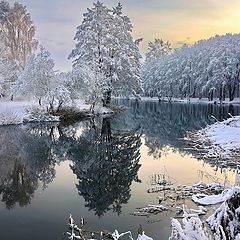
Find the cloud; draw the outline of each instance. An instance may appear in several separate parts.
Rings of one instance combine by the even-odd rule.
[[[147,48],[147,43],[155,38],[162,38],[171,42],[177,46],[179,42],[192,43],[200,39],[209,37],[216,34],[224,34],[227,32],[238,32],[240,28],[240,0],[231,0],[231,5],[229,0],[203,0],[199,1],[195,0],[122,0],[124,11],[131,19],[134,26],[133,34],[135,38],[141,37],[145,38],[140,48],[143,54]],[[37,27],[37,36],[41,42],[53,55],[55,59],[57,67],[63,70],[70,69],[71,63],[66,61],[67,57],[74,45],[73,39],[77,26],[82,22],[82,14],[86,11],[87,7],[91,7],[93,1],[89,0],[22,0],[21,2],[26,5]],[[116,5],[119,0],[101,0],[106,4],[111,7]],[[8,1],[13,4],[15,0]]]

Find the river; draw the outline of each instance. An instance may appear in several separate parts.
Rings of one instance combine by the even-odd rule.
[[[170,225],[170,218],[175,216],[175,211],[167,211],[156,215],[142,216],[131,215],[140,207],[144,207],[149,204],[158,204],[159,193],[148,193],[147,190],[153,186],[153,182],[159,174],[164,173],[170,176],[175,180],[177,185],[188,185],[201,181],[210,182],[214,180],[223,181],[225,176],[221,168],[205,159],[201,159],[187,150],[183,138],[188,131],[195,131],[215,122],[213,116],[220,121],[229,117],[228,113],[240,115],[240,106],[222,106],[203,104],[166,103],[150,102],[139,102],[123,100],[117,103],[127,106],[126,110],[111,117],[88,119],[75,123],[61,124],[32,124],[0,127],[0,239],[13,240],[43,240],[64,239],[64,233],[67,229],[68,216],[71,213],[78,223],[82,216],[86,221],[86,228],[94,231],[105,230],[112,232],[116,229],[120,232],[131,230],[135,238],[140,226],[147,234],[155,239],[162,240],[168,239],[171,230]],[[235,173],[233,169],[227,169],[228,182],[234,183]]]

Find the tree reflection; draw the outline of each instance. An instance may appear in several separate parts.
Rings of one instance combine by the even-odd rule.
[[[71,167],[74,173],[76,174],[79,181],[76,186],[80,195],[83,196],[87,203],[86,205],[90,210],[94,210],[99,217],[111,209],[119,214],[121,213],[121,205],[127,203],[131,195],[130,188],[132,181],[139,181],[137,174],[140,167],[139,161],[140,157],[139,149],[141,145],[140,135],[133,131],[128,131],[124,132],[120,131],[113,131],[111,128],[111,122],[110,118],[103,118],[101,130],[97,131],[91,128],[83,134],[85,140],[80,142],[81,146],[78,146],[78,151],[81,147],[81,157],[76,159]]]
[[[75,123],[69,126],[54,124],[33,124],[22,126],[0,127],[0,192],[2,200],[10,210],[18,203],[21,207],[29,204],[37,188],[41,186],[45,188],[52,182],[55,176],[55,166],[62,161],[68,160],[72,161],[71,169],[78,179],[77,189],[80,195],[84,197],[87,207],[101,217],[107,211],[112,210],[120,214],[123,204],[127,203],[131,195],[130,188],[133,181],[139,181],[137,174],[140,166],[139,162],[141,141],[141,132],[150,154],[157,158],[168,153],[170,149],[185,154],[191,151],[184,151],[184,143],[182,139],[188,131],[198,130],[215,121],[211,116],[215,116],[219,121],[229,117],[228,113],[239,114],[240,108],[236,106],[226,106],[183,104],[179,104],[130,101],[126,103],[130,108],[111,118],[98,118]]]
[[[199,104],[168,103],[166,102],[142,102],[139,104],[133,101],[120,101],[120,103],[129,106],[130,110],[123,112],[120,118],[124,118],[128,119],[128,124],[132,123],[133,125],[141,127],[141,131],[144,133],[145,143],[149,150],[149,155],[153,155],[156,159],[166,154],[170,149],[174,151],[180,151],[180,153],[185,154],[185,143],[183,139],[186,135],[187,132],[199,130],[216,121],[215,119],[221,121],[230,117],[228,113],[233,115],[240,114],[240,106],[227,105]]]
[[[1,127],[0,136],[0,185],[0,193],[2,196],[2,200],[8,209],[13,208],[18,202],[20,207],[30,204],[30,203],[35,191],[41,182],[43,188],[46,188],[49,183],[55,178],[55,171],[54,169],[56,161],[52,156],[49,142],[46,136],[39,134],[39,127],[38,130],[38,134],[33,134],[33,130],[30,126],[27,128],[23,128],[19,126],[11,126],[9,127]]]
[[[31,178],[30,175],[28,175],[26,167],[16,162],[13,171],[10,173],[8,178],[7,178],[1,183],[0,188],[0,195],[2,192],[2,202],[5,202],[7,209],[10,209],[14,207],[17,202],[20,204],[18,205],[22,207],[31,203],[31,197],[32,199],[34,192],[37,187],[37,183],[36,179]]]

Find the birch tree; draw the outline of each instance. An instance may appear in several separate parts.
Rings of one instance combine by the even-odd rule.
[[[0,31],[4,39],[5,45],[8,49],[8,58],[17,62],[21,69],[23,69],[26,63],[27,59],[31,54],[37,47],[38,42],[34,38],[36,30],[30,15],[27,11],[26,6],[19,3],[14,3],[13,7],[10,7],[8,3],[3,0],[0,4]]]

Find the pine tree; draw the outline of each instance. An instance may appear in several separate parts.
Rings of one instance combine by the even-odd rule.
[[[166,42],[165,42],[161,39],[155,39],[154,42],[149,42],[148,46],[148,50],[146,54],[146,62],[154,60],[158,60],[159,59],[165,55],[166,55],[170,54],[172,50],[171,45],[168,41]]]

